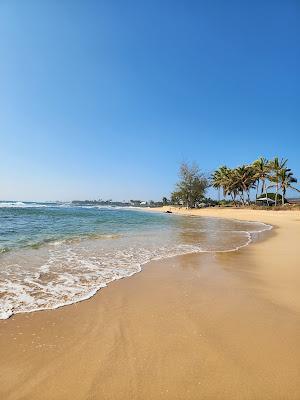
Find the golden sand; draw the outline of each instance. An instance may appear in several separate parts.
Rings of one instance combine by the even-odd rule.
[[[261,221],[275,225],[277,229],[265,234],[262,240],[238,251],[230,253],[186,255],[148,264],[140,274],[112,283],[89,300],[56,310],[17,315],[6,321],[0,321],[0,399],[50,399],[115,400],[181,399],[273,399],[300,400],[300,213],[215,209],[196,210],[196,214]]]

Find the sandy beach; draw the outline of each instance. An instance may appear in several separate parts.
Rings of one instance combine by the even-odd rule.
[[[175,210],[180,213],[265,222],[274,226],[273,230],[261,234],[257,241],[236,252],[212,254],[208,253],[179,256],[147,264],[141,273],[112,283],[89,300],[55,310],[16,315],[9,319],[0,321],[0,398],[7,400],[73,399],[77,400],[108,399],[120,400],[151,399],[229,399],[296,400],[300,398],[300,246],[300,211],[262,211],[213,208],[193,211]]]

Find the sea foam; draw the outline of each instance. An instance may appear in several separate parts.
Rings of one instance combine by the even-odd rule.
[[[27,246],[14,249],[8,253],[2,254],[0,258],[0,319],[5,319],[16,313],[29,312],[56,308],[84,300],[92,296],[99,290],[115,280],[130,276],[141,271],[143,265],[151,261],[190,253],[211,252],[232,252],[248,245],[256,235],[272,227],[266,224],[237,221],[227,221],[215,218],[200,218],[153,216],[155,222],[153,226],[152,216],[139,216],[133,211],[126,215],[126,229],[121,229],[123,210],[111,216],[110,225],[116,224],[115,232],[99,233],[95,232],[87,234],[64,237],[47,241],[40,241],[38,246]],[[101,224],[99,214],[94,214]],[[65,225],[68,220],[66,216]]]

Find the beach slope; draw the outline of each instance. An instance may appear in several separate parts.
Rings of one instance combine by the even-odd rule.
[[[269,212],[238,210],[205,209],[196,211],[197,215],[260,221],[274,225],[274,230],[264,233],[254,244],[235,252],[193,254],[149,263],[140,274],[113,283],[89,300],[56,310],[17,315],[0,323],[0,397],[7,400],[28,399],[85,399],[131,399],[230,399],[295,400],[300,398],[300,279],[299,264],[300,212]]]

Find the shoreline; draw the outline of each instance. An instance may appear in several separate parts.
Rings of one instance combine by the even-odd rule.
[[[226,399],[298,399],[300,395],[298,376],[300,369],[299,333],[300,290],[300,275],[298,265],[300,251],[297,246],[300,230],[300,212],[258,212],[254,210],[194,210],[199,215],[243,220],[264,222],[276,227],[266,234],[266,240],[259,240],[235,252],[214,254],[204,253],[183,255],[148,263],[141,273],[111,283],[87,300],[54,310],[15,315],[9,319],[0,321],[0,395],[7,400],[28,399],[87,399],[94,398],[117,399],[196,399],[203,398]]]
[[[252,243],[255,236],[273,229],[272,225],[261,222],[257,222],[265,227],[265,229],[251,231],[250,229],[241,232],[246,233],[247,237],[246,243],[237,245],[236,247],[229,247],[223,250],[204,250],[204,249],[185,251],[183,250],[177,254],[165,254],[143,262],[139,265],[139,269],[125,276],[115,277],[101,286],[96,286],[88,293],[87,293],[81,298],[69,300],[64,302],[55,304],[47,307],[43,306],[25,310],[9,309],[11,310],[1,313],[0,311],[0,321],[8,319],[14,315],[32,313],[42,311],[49,311],[54,310],[87,300],[96,295],[99,291],[108,286],[114,281],[125,278],[129,278],[136,274],[141,272],[145,266],[153,261],[162,261],[166,259],[189,254],[214,253],[221,253],[234,252],[246,247]],[[139,211],[144,212],[145,210],[143,209],[131,207],[135,211]],[[164,209],[155,209],[156,212],[164,213]],[[180,215],[180,213],[174,207],[174,213]],[[189,210],[189,215],[195,216],[191,211],[195,210]],[[102,234],[101,237],[106,236],[116,236],[114,235],[106,235]],[[57,239],[53,239],[53,243],[57,243]],[[154,210],[150,209],[146,209],[148,212]],[[235,219],[228,218],[233,221]],[[245,221],[250,223],[253,221]],[[65,239],[61,239],[62,243]],[[65,240],[70,240],[69,238]]]
[[[183,252],[179,254],[173,255],[163,255],[158,258],[150,259],[139,265],[139,270],[132,273],[126,276],[119,277],[115,278],[103,285],[96,288],[96,287],[89,293],[80,299],[75,300],[71,300],[64,303],[60,303],[48,308],[46,307],[42,307],[30,310],[24,311],[16,311],[9,313],[4,314],[5,318],[1,315],[0,321],[8,319],[15,315],[21,314],[28,314],[43,311],[49,311],[56,310],[60,308],[65,307],[88,300],[97,294],[101,290],[105,288],[111,284],[111,283],[120,279],[129,278],[138,273],[142,272],[146,265],[154,261],[162,261],[166,259],[190,254],[215,253],[228,253],[236,251],[248,246],[252,243],[255,236],[268,231],[272,230],[274,228],[271,224],[267,224],[263,222],[257,221],[253,221],[254,222],[264,225],[266,229],[259,230],[255,231],[246,231],[248,238],[246,243],[233,248],[229,248],[225,250],[196,250],[188,252]],[[176,207],[173,207],[173,213],[179,215],[190,216],[194,216],[199,217],[199,215],[192,213],[198,210],[182,210],[185,212],[181,213]],[[139,211],[145,211],[150,212],[155,210],[149,209],[141,209],[137,207],[130,208]],[[156,207],[155,212],[164,213],[164,207],[158,209]],[[253,222],[247,220],[245,221],[250,223]],[[210,216],[213,218],[217,218],[219,217]],[[233,218],[227,218],[233,220]]]
[[[264,279],[267,286],[266,291],[271,300],[276,302],[280,299],[281,304],[300,312],[300,267],[298,270],[298,261],[300,258],[300,252],[297,238],[300,238],[300,210],[293,210],[277,211],[229,208],[219,208],[215,207],[189,210],[172,206],[165,206],[160,208],[154,209],[158,212],[165,212],[169,210],[178,215],[211,217],[235,219],[241,221],[258,222],[267,224],[273,227],[272,231],[275,235],[268,241],[255,243],[255,250],[252,256],[260,267],[260,279]],[[271,259],[269,259],[265,256],[264,251],[269,251]],[[283,264],[286,264],[287,270]]]
[[[273,210],[253,209],[229,207],[210,207],[195,209],[187,209],[183,207],[175,206],[165,206],[161,207],[145,208],[143,210],[150,212],[156,212],[165,213],[170,210],[172,214],[179,215],[221,218],[237,220],[243,221],[264,223],[273,225],[274,220],[279,220],[285,217],[290,220],[296,219],[300,218],[300,209],[290,210]]]

